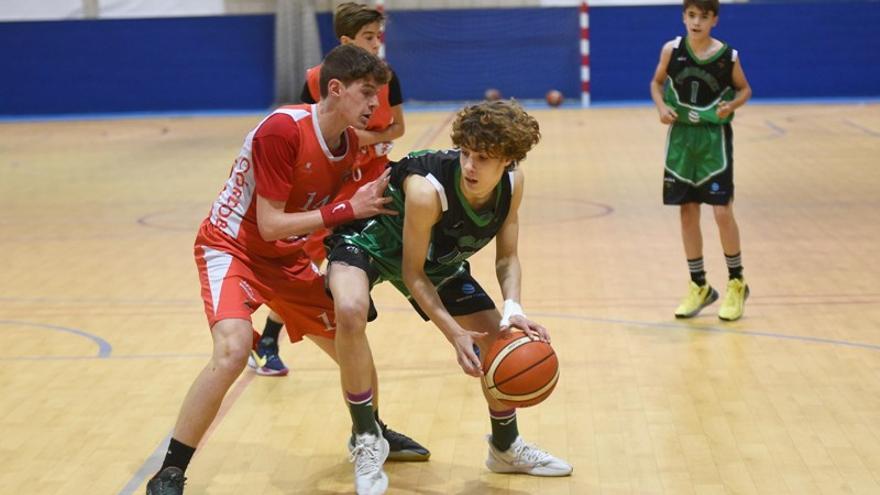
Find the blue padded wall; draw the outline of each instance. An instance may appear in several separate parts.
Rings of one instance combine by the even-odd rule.
[[[122,20],[101,20],[0,23],[0,46],[5,55],[3,60],[4,76],[0,81],[0,114],[10,115],[109,112],[268,108],[274,100],[274,16],[268,15]]]

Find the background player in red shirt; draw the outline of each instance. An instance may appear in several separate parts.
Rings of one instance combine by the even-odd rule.
[[[350,198],[360,186],[377,178],[386,167],[393,140],[402,136],[405,131],[402,94],[399,81],[393,70],[389,82],[378,91],[379,105],[372,115],[365,129],[356,129],[361,147],[355,163],[353,175],[343,186],[338,199]],[[334,31],[341,44],[352,44],[378,55],[381,44],[381,33],[385,16],[379,10],[358,3],[348,2],[337,6],[334,15]],[[286,376],[289,370],[279,356],[278,344],[280,331],[283,325],[282,319],[276,312],[269,312],[261,338],[248,363],[260,376]],[[319,80],[320,65],[309,69],[306,81],[300,99],[305,103],[315,103],[321,99]],[[311,234],[306,244],[306,250],[315,263],[320,265],[326,256],[323,240],[329,232],[325,229]],[[391,437],[392,452],[389,458],[393,460],[427,460],[427,451],[411,445],[397,447]]]
[[[302,247],[309,232],[388,212],[383,192],[388,182],[388,173],[358,190],[349,200],[331,202],[350,173],[358,150],[358,139],[352,126],[363,129],[378,106],[378,92],[390,77],[385,63],[369,52],[347,44],[331,51],[325,59],[320,74],[321,102],[314,105],[297,105],[278,108],[247,135],[227,181],[197,235],[194,252],[202,286],[202,295],[213,341],[213,356],[192,384],[182,404],[166,456],[159,473],[147,483],[147,495],[178,495],[183,493],[184,473],[197,446],[217,414],[224,396],[246,365],[253,338],[251,315],[261,304],[269,304],[300,334],[290,333],[291,339],[299,339],[303,333],[332,330],[333,306],[324,290],[323,279]]]

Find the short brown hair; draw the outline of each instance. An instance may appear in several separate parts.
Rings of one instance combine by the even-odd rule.
[[[377,22],[382,23],[385,18],[384,14],[375,9],[370,8],[365,5],[352,2],[346,2],[337,7],[334,14],[334,30],[337,38],[340,39],[344,36],[351,38],[355,38],[358,32],[366,25]]]
[[[324,59],[320,71],[320,90],[322,99],[327,97],[329,80],[337,79],[347,86],[356,80],[368,79],[380,86],[386,84],[390,78],[390,73],[386,64],[374,55],[352,44],[340,45],[330,51]]]
[[[704,12],[711,12],[716,16],[719,14],[720,6],[719,0],[683,0],[683,11],[685,11],[692,6]]]
[[[527,153],[540,141],[540,132],[538,122],[530,116],[514,99],[483,102],[466,107],[459,112],[453,124],[451,138],[455,146],[477,152],[486,153],[489,157],[508,159],[517,162],[523,160]]]

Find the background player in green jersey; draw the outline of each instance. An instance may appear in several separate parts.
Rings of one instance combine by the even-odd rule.
[[[735,110],[745,104],[752,92],[744,73],[737,51],[711,36],[711,30],[718,24],[719,0],[683,0],[683,21],[687,29],[687,35],[667,42],[661,50],[660,59],[650,86],[652,98],[658,110],[661,123],[670,125],[664,176],[664,204],[680,205],[682,237],[691,277],[688,293],[674,313],[677,318],[689,318],[695,316],[705,307],[717,300],[718,294],[707,282],[703,263],[700,207],[703,202],[712,206],[729,272],[727,291],[718,314],[722,320],[737,320],[742,316],[749,289],[743,278],[739,230],[734,216],[733,151],[731,122]]]
[[[517,254],[518,234],[518,210],[523,194],[524,175],[518,164],[540,138],[538,122],[513,101],[493,101],[465,107],[453,122],[452,141],[460,150],[415,153],[392,165],[391,179],[386,194],[394,200],[388,206],[400,214],[393,216],[381,216],[337,228],[328,239],[328,284],[334,298],[337,322],[335,340],[341,375],[356,433],[351,449],[369,449],[377,467],[369,477],[356,472],[358,487],[376,487],[378,494],[387,486],[387,478],[381,468],[388,449],[373,418],[371,381],[374,365],[365,332],[366,322],[376,316],[369,293],[372,286],[386,279],[404,293],[422,316],[434,322],[454,348],[460,366],[469,376],[480,377],[482,368],[475,348],[486,350],[500,332],[516,327],[535,339],[550,340],[546,328],[526,318],[520,306],[521,270]],[[569,464],[524,442],[518,435],[515,411],[490,397],[485,391],[492,428],[487,467],[496,472],[518,472],[541,476],[566,476],[573,470]],[[496,237],[496,273],[505,300],[503,316],[471,274],[466,259],[488,243]]]

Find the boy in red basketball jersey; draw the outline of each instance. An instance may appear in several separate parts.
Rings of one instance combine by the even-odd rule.
[[[405,131],[402,95],[399,80],[392,70],[389,83],[381,88],[378,93],[379,105],[373,113],[365,129],[356,129],[361,147],[356,159],[351,180],[344,184],[337,199],[349,198],[360,186],[377,178],[386,167],[389,161],[387,155],[392,147],[392,141],[402,136]],[[381,45],[380,34],[385,17],[381,11],[358,3],[348,2],[337,6],[334,15],[334,31],[341,44],[352,44],[377,55]],[[269,313],[259,344],[252,354],[249,365],[255,368],[257,374],[264,376],[286,376],[289,370],[280,358],[278,348],[278,336],[283,325],[280,315]],[[302,89],[301,100],[305,103],[317,103],[321,98],[319,82],[320,65],[307,70],[307,81]],[[306,251],[319,266],[326,256],[323,241],[329,231],[324,229],[311,234],[306,243]],[[425,449],[410,449],[405,460],[427,460]],[[398,452],[404,452],[392,445],[391,459],[397,459]]]
[[[355,46],[339,46],[326,56],[319,79],[323,98],[319,104],[280,107],[248,134],[227,181],[197,235],[194,252],[202,286],[202,295],[213,341],[213,356],[193,383],[184,399],[163,465],[146,486],[147,495],[178,495],[183,493],[184,473],[196,448],[215,417],[226,393],[245,366],[252,344],[251,314],[262,304],[269,304],[298,332],[289,332],[292,340],[301,338],[302,333],[321,333],[333,328],[333,307],[324,290],[323,279],[302,247],[309,232],[390,211],[384,206],[388,199],[381,197],[389,179],[387,174],[358,190],[349,200],[332,202],[350,171],[358,150],[358,139],[352,126],[364,128],[378,105],[377,91],[389,80],[387,66],[375,56]]]
[[[376,316],[370,295],[372,286],[387,280],[406,296],[425,320],[430,319],[451,343],[460,365],[467,375],[481,377],[481,365],[474,346],[485,352],[501,332],[516,327],[533,339],[550,340],[546,328],[526,318],[520,306],[521,270],[518,255],[518,210],[523,196],[524,174],[518,164],[540,139],[538,122],[512,100],[479,103],[462,109],[453,123],[451,141],[460,149],[414,152],[392,166],[391,181],[385,194],[394,200],[388,206],[400,215],[383,215],[340,226],[327,238],[328,260],[327,282],[334,298],[337,320],[335,343],[342,382],[356,434],[351,446],[355,450],[371,446],[375,463],[381,466],[389,452],[373,419],[373,361],[365,330],[367,322]],[[489,408],[492,433],[486,466],[498,473],[523,473],[538,476],[566,476],[573,470],[569,464],[523,441],[518,432],[515,411],[492,397],[482,385]],[[502,315],[489,296],[470,273],[468,258],[495,239],[496,243],[496,273],[505,301]],[[366,477],[355,471],[358,493],[384,493],[388,483],[386,475]]]

